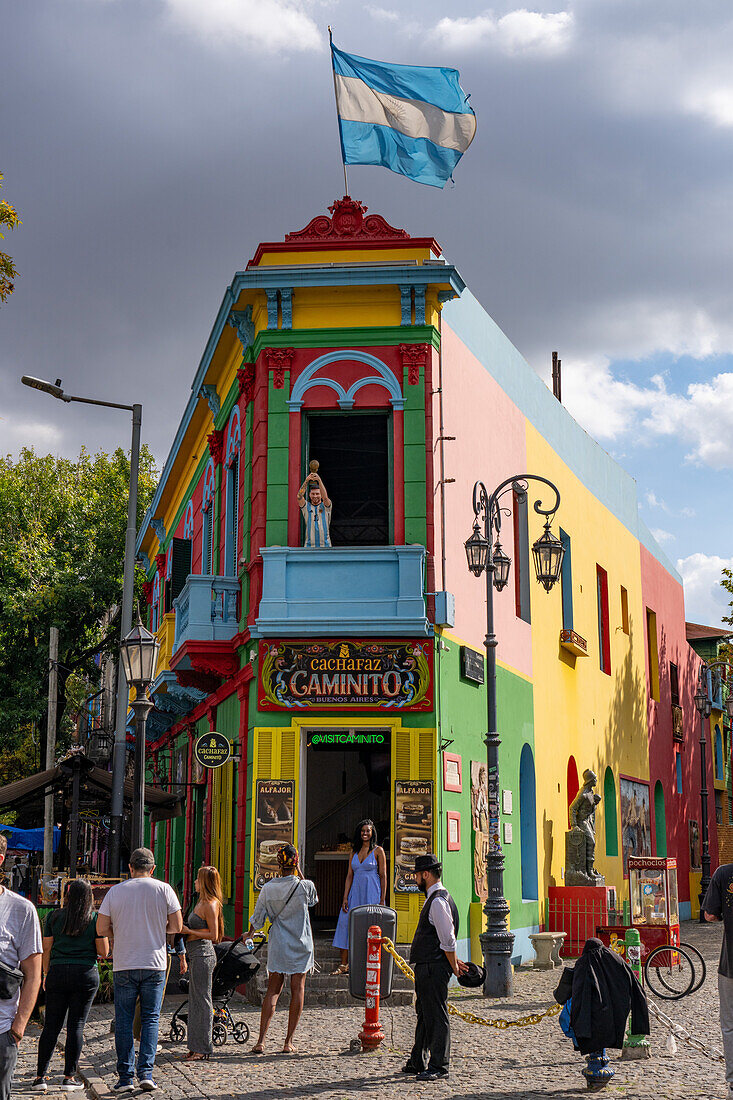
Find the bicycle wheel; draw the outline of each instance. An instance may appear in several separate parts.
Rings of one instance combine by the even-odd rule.
[[[699,950],[693,946],[687,943],[681,943],[681,947],[691,956],[694,964],[696,977],[695,983],[690,991],[692,993],[696,992],[702,985],[706,978],[707,969],[705,960]]]
[[[673,947],[666,945],[654,949],[649,955],[644,965],[644,975],[647,986],[658,997],[669,1000],[678,999],[690,993],[695,985],[696,973],[692,958],[682,947]]]

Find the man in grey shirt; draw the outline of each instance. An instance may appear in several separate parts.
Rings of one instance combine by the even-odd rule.
[[[146,848],[137,848],[130,857],[130,879],[111,887],[101,904],[97,921],[98,936],[112,936],[115,1016],[115,1041],[119,1081],[114,1087],[115,1092],[134,1092],[135,1060],[133,1026],[136,1004],[139,998],[141,1013],[141,1030],[137,1069],[140,1088],[145,1092],[157,1089],[152,1076],[158,1037],[159,1016],[165,987],[167,956],[166,935],[179,933],[183,927],[180,905],[172,886],[152,877],[155,866],[153,852]]]
[[[42,953],[41,929],[36,911],[32,903],[0,885],[0,962],[12,970],[19,969],[23,975],[23,983],[10,999],[0,999],[0,1100],[8,1100],[11,1094],[12,1080],[18,1056],[18,1049],[36,1001],[41,979]],[[4,862],[7,850],[7,839],[0,834],[0,867]]]

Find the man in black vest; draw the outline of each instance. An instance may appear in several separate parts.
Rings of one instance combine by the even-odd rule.
[[[456,957],[456,937],[459,926],[459,914],[453,899],[441,883],[442,865],[434,854],[420,855],[415,859],[415,876],[418,887],[426,896],[410,951],[410,963],[415,972],[415,985],[417,1021],[414,1047],[402,1073],[415,1074],[418,1081],[436,1081],[448,1075],[450,1051],[450,1032],[447,1005],[448,986],[451,974],[459,975],[469,968]]]

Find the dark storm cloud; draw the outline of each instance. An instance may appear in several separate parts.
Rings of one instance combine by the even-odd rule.
[[[327,53],[323,49],[267,50],[263,39],[248,45],[236,0],[198,7],[183,0],[51,0],[9,6],[4,17],[4,196],[18,207],[25,224],[5,239],[21,273],[15,294],[0,312],[0,443],[14,451],[25,441],[73,453],[84,440],[91,449],[128,440],[121,418],[60,405],[18,385],[20,373],[61,376],[69,390],[122,401],[144,400],[144,433],[161,459],[166,455],[223,290],[262,239],[278,239],[322,210],[343,191]],[[436,4],[384,5],[399,19],[373,17],[354,4],[300,8],[298,19],[337,22],[337,42],[349,50],[395,60],[457,65],[478,115],[478,137],[456,172],[456,187],[439,194],[378,169],[352,169],[350,191],[395,224],[438,238],[484,305],[537,368],[544,367],[554,346],[606,384],[603,361],[610,356],[640,357],[654,350],[730,351],[729,227],[733,126],[726,126],[725,58],[733,39],[723,3],[566,3],[567,33],[556,48],[521,43],[494,24],[512,10],[506,3],[485,17],[477,4],[451,13],[451,19],[483,17],[466,45],[441,22],[446,10]],[[620,389],[618,407],[644,413],[649,397]],[[229,7],[231,14],[203,34],[204,19]]]

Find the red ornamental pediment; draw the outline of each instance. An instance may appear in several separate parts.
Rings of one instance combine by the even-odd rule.
[[[401,344],[399,350],[401,355],[403,368],[406,368],[408,373],[408,384],[413,385],[418,385],[420,377],[420,368],[426,368],[429,349],[427,344]]]
[[[223,430],[216,430],[209,434],[207,438],[210,453],[215,465],[221,463],[223,450],[224,438],[224,434]]]
[[[254,394],[255,369],[253,364],[248,364],[237,371],[237,376],[239,391],[246,405],[252,401]]]
[[[337,200],[328,208],[332,216],[322,215],[316,217],[302,230],[286,234],[285,243],[320,243],[331,239],[341,241],[352,240],[358,243],[367,240],[373,242],[390,242],[409,239],[409,235],[405,230],[393,227],[380,215],[373,214],[365,216],[368,208],[362,203],[345,196],[342,200]]]
[[[166,569],[166,554],[160,553],[155,556],[156,565],[159,576],[162,578],[164,577]]]
[[[283,388],[284,384],[284,373],[286,369],[290,369],[294,354],[294,349],[290,348],[266,348],[264,352],[267,370],[273,372],[273,384],[275,388]]]

